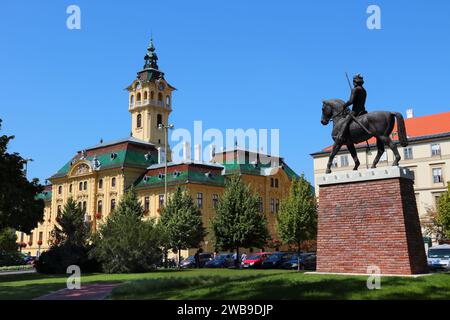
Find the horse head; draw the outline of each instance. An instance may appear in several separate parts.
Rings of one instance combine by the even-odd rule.
[[[345,103],[345,102],[339,99],[332,99],[328,100],[323,100],[322,113],[321,121],[322,125],[326,125],[332,120],[334,116],[341,112]]]

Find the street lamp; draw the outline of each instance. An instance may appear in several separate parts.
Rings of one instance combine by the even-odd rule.
[[[28,162],[32,162],[35,161],[31,158],[26,158],[28,159],[24,159],[25,165],[24,172],[26,178],[27,176],[27,174]]]
[[[165,180],[164,185],[164,203],[168,202],[167,201],[167,154],[168,134],[168,130],[174,128],[174,126],[173,124],[165,125],[161,123],[158,125],[158,129],[160,130],[164,130],[164,145],[165,149],[164,154],[165,154],[164,159],[165,164],[164,179]]]

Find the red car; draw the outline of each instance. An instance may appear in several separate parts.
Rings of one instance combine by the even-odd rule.
[[[247,259],[242,262],[242,267],[245,268],[259,268],[264,260],[272,253],[264,252],[258,252],[260,253],[255,253],[250,255]]]

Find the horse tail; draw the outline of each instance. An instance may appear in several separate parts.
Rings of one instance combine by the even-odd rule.
[[[404,147],[408,146],[408,140],[406,131],[405,122],[403,117],[401,113],[395,112],[393,114],[395,117],[397,121],[398,135],[401,146]]]

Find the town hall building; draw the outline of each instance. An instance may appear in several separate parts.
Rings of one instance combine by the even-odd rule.
[[[172,96],[175,89],[165,78],[165,74],[160,70],[154,45],[152,40],[146,52],[144,68],[137,73],[137,78],[126,88],[129,94],[127,106],[131,116],[131,136],[107,142],[102,141],[98,144],[77,152],[53,175],[47,180],[51,182],[40,196],[45,202],[44,221],[37,226],[30,235],[18,234],[19,240],[24,247],[22,251],[37,255],[48,249],[57,217],[62,211],[69,198],[73,198],[85,211],[85,223],[91,224],[91,229],[95,232],[116,207],[128,188],[135,187],[147,218],[158,218],[165,201],[165,183],[166,179],[169,197],[177,186],[183,186],[187,188],[202,214],[204,226],[208,229],[220,197],[224,190],[227,175],[239,173],[242,177],[260,197],[260,211],[266,215],[270,232],[275,244],[277,237],[275,229],[276,217],[280,207],[280,202],[288,193],[291,181],[297,174],[278,156],[268,162],[260,160],[271,156],[236,147],[211,154],[209,161],[190,160],[190,146],[185,143],[183,162],[170,162],[171,157],[169,145],[167,148],[167,178],[164,151],[166,146],[165,131],[160,128],[169,125],[169,117],[173,109]],[[214,250],[211,231],[202,242],[203,251],[210,252]],[[192,254],[195,248],[182,255]]]

